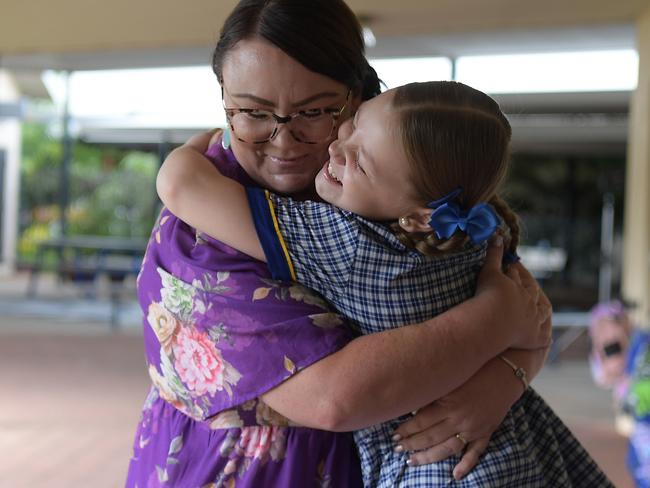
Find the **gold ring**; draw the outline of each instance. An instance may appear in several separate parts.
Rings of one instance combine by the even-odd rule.
[[[468,441],[459,433],[458,433],[454,436],[458,439],[466,446],[468,443]]]

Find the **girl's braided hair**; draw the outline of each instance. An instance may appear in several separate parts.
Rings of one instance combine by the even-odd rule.
[[[408,160],[417,197],[426,202],[437,200],[447,195],[457,188],[462,186],[463,192],[454,200],[460,207],[467,210],[481,202],[488,202],[500,217],[505,225],[499,230],[504,236],[507,251],[514,253],[519,242],[520,232],[518,218],[505,201],[497,195],[497,191],[506,173],[510,152],[511,127],[498,105],[491,97],[464,84],[448,81],[407,84],[396,89],[392,104],[398,115],[397,130]],[[434,255],[458,250],[465,246],[469,239],[463,232],[456,232],[450,239],[438,239],[434,232],[422,233],[407,233],[395,222],[390,228],[404,244],[426,255]]]

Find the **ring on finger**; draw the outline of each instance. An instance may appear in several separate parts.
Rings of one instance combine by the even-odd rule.
[[[468,443],[468,442],[460,433],[458,433],[454,436],[462,442],[465,447]]]

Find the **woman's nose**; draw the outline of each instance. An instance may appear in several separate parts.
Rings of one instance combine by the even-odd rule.
[[[288,124],[278,124],[277,131],[275,135],[271,141],[276,147],[284,148],[288,148],[298,144],[298,143],[294,137],[291,133],[290,127],[288,127]]]

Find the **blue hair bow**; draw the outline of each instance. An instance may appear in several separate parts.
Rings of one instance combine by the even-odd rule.
[[[487,240],[495,231],[499,225],[499,221],[491,207],[485,203],[481,203],[471,208],[468,212],[461,210],[459,206],[455,203],[444,203],[436,208],[433,212],[430,219],[429,224],[434,231],[439,239],[448,239],[453,236],[456,231],[460,230],[466,233],[474,244],[478,244]]]

